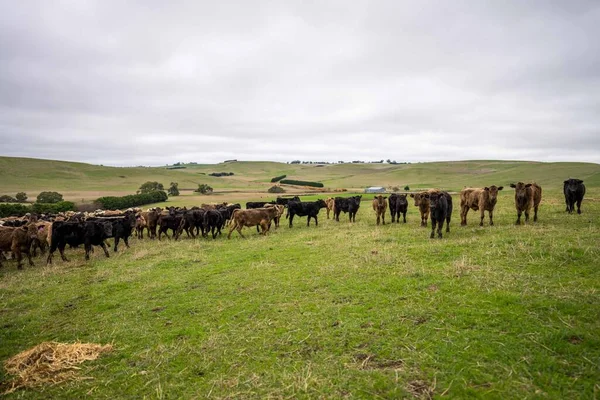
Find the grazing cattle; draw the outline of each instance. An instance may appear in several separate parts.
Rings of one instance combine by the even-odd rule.
[[[147,223],[142,213],[138,213],[136,216],[136,222],[135,227],[137,239],[143,239],[143,233],[144,229],[147,229]]]
[[[4,226],[0,227],[0,255],[4,252],[11,251],[17,260],[17,268],[22,270],[22,253],[26,253],[30,267],[34,265],[31,256],[31,251],[30,251],[32,243],[38,240],[37,224],[31,223],[27,225],[16,227],[10,227]],[[2,261],[0,256],[0,267],[2,267]]]
[[[403,222],[406,223],[406,215],[408,207],[407,194],[397,194],[395,193],[390,196],[388,200],[391,217],[391,222],[394,223],[394,222],[399,223],[400,219],[400,214],[404,215],[403,216]]]
[[[114,251],[117,252],[118,248],[119,241],[122,239],[128,249],[130,247],[128,242],[129,238],[133,233],[136,226],[136,217],[134,211],[126,211],[124,215],[117,217],[113,217],[109,219],[113,226],[112,237],[114,237]]]
[[[489,215],[490,225],[493,225],[493,212],[497,201],[498,191],[502,190],[503,186],[498,187],[494,185],[483,188],[465,188],[460,192],[461,208],[461,226],[465,226],[467,223],[467,214],[470,208],[475,211],[480,210],[480,226],[483,226],[484,215],[484,211],[488,211]]]
[[[429,202],[430,215],[432,228],[430,236],[433,240],[435,236],[436,225],[437,229],[438,238],[442,238],[442,230],[445,220],[446,224],[446,232],[449,233],[450,231],[449,225],[453,208],[451,195],[444,191],[429,191],[423,195]]]
[[[356,214],[360,206],[362,195],[356,195],[358,196],[347,197],[349,198],[335,197],[334,212],[335,219],[339,222],[339,218],[340,212],[349,213],[349,218],[350,222],[355,222]]]
[[[307,216],[307,226],[310,226],[310,219],[314,218],[316,227],[318,224],[318,214],[321,208],[326,208],[326,203],[321,199],[314,202],[310,202],[292,201],[288,202],[288,212],[285,218],[289,218],[289,227],[291,228],[293,225],[293,219],[296,214],[300,217]]]
[[[430,209],[429,198],[425,196],[425,195],[436,190],[431,189],[427,191],[423,191],[416,193],[410,193],[410,197],[414,198],[414,204],[419,210],[421,217],[421,226],[426,228],[428,218],[430,213]]]
[[[275,202],[271,202],[247,202],[246,205],[246,209],[251,209],[262,208],[267,204],[275,204]]]
[[[377,195],[373,200],[373,201],[372,205],[377,217],[376,222],[377,225],[381,224],[380,223],[380,219],[381,217],[382,224],[385,225],[385,214],[387,207],[387,202],[384,200],[387,199],[387,196]]]
[[[537,217],[538,207],[542,197],[542,188],[535,183],[530,183],[526,184],[522,182],[518,182],[517,184],[511,183],[510,187],[515,189],[515,205],[517,212],[517,219],[516,224],[520,226],[521,220],[521,216],[524,211],[525,215],[525,223],[527,223],[529,219],[529,214],[532,207],[534,208],[534,222],[537,221]]]
[[[141,213],[142,217],[146,220],[146,228],[148,232],[148,236],[152,239],[156,238],[157,234],[158,219],[161,214],[163,210],[160,208],[155,208]]]
[[[564,181],[563,191],[564,193],[566,205],[566,212],[573,213],[575,204],[577,204],[577,213],[581,215],[581,204],[583,200],[586,190],[583,180],[571,178]]]
[[[220,207],[218,210],[221,214],[223,218],[223,224],[221,228],[222,230],[226,224],[231,218],[234,210],[239,209],[241,209],[241,205],[237,203],[235,204],[231,204],[225,207]]]
[[[298,196],[294,196],[290,198],[277,197],[275,203],[275,204],[280,205],[287,206],[290,200],[291,201],[301,201],[299,197]]]
[[[204,227],[207,236],[209,232],[212,234],[213,239],[215,239],[217,235],[221,233],[221,228],[223,225],[223,216],[218,210],[210,209],[205,211],[204,218]]]
[[[206,210],[197,208],[193,208],[182,213],[182,217],[180,221],[178,229],[176,234],[177,238],[181,235],[184,229],[188,237],[194,238],[199,235],[205,236],[205,231],[204,218]]]
[[[201,208],[205,210],[215,210],[219,208],[225,207],[229,206],[227,202],[223,202],[221,203],[205,203],[201,204]]]
[[[38,247],[43,255],[48,247],[49,247],[51,238],[51,231],[52,223],[47,221],[39,220],[41,221],[36,222],[37,240],[33,241],[31,249],[34,257],[37,256]]]
[[[63,261],[69,261],[64,254],[64,250],[67,244],[74,247],[84,244],[85,250],[85,259],[89,261],[89,255],[92,249],[92,245],[101,246],[106,256],[109,257],[109,253],[106,245],[104,241],[113,235],[113,226],[111,222],[106,220],[90,220],[83,222],[78,222],[56,221],[52,224],[50,250],[47,260],[47,264],[52,264],[53,253],[58,249]]]
[[[174,239],[177,240],[179,236],[178,234],[180,226],[182,222],[183,217],[184,213],[177,213],[173,210],[166,214],[161,213],[158,219],[158,223],[159,227],[158,232],[158,238],[160,242],[163,233],[169,240],[170,238],[167,232],[171,228],[173,235]]]
[[[277,208],[271,207],[273,208],[263,208],[244,210],[238,209],[233,212],[228,238],[230,238],[233,231],[237,230],[240,236],[244,237],[242,230],[243,227],[250,227],[260,225],[262,229],[261,234],[265,235],[269,229],[269,224],[277,214],[278,212]]]
[[[333,212],[335,216],[335,210],[334,212],[335,206],[335,199],[333,198],[328,198],[325,200],[326,206],[327,219],[330,219],[330,212]]]
[[[276,216],[272,219],[275,224],[275,228],[279,228],[280,219],[286,209],[286,206],[279,204],[267,204],[266,203],[265,208],[276,208],[277,210]],[[259,228],[257,224],[257,232]],[[270,223],[269,225],[269,231],[270,229]]]

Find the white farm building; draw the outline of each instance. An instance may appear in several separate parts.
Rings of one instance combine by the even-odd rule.
[[[375,186],[373,187],[369,187],[365,189],[365,193],[385,193],[386,191],[387,190],[383,187],[379,187]]]

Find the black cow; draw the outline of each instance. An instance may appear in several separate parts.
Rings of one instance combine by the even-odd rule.
[[[393,193],[388,200],[392,223],[394,222],[399,223],[401,213],[403,216],[403,222],[406,223],[406,215],[408,207],[407,194],[399,194]]]
[[[203,237],[205,233],[204,220],[205,210],[195,207],[182,213],[181,214],[181,219],[178,226],[176,234],[176,240],[181,235],[184,229],[188,237],[194,238],[202,232]],[[175,224],[177,219],[176,217],[174,222]],[[177,213],[173,215],[174,217]]]
[[[204,217],[204,225],[206,234],[207,236],[210,231],[214,240],[217,235],[221,233],[221,228],[223,225],[223,217],[221,213],[217,210],[206,210]]]
[[[446,222],[446,232],[449,234],[450,230],[449,226],[453,207],[452,204],[452,197],[446,192],[433,191],[424,194],[424,198],[429,199],[430,207],[430,216],[432,227],[430,238],[434,239],[436,224],[437,228],[438,238],[442,238],[442,229],[445,220]]]
[[[283,205],[287,207],[287,206],[290,201],[301,201],[299,197],[297,196],[292,196],[294,197],[290,198],[277,197],[275,203],[279,205]]]
[[[291,229],[294,216],[297,215],[300,217],[307,216],[307,226],[309,226],[311,217],[315,219],[315,225],[318,226],[318,214],[321,208],[325,208],[326,204],[324,200],[320,199],[314,202],[288,201],[288,211],[285,218],[289,218],[289,226]]]
[[[251,209],[262,208],[266,205],[264,204],[274,204],[276,203],[272,201],[270,202],[247,202],[246,205],[246,209]]]
[[[356,195],[358,196],[347,197],[349,198],[336,197],[334,201],[335,204],[334,209],[334,215],[337,222],[339,222],[339,216],[341,211],[349,213],[349,218],[350,222],[355,222],[355,217],[358,210],[360,206],[362,195]]]
[[[566,205],[566,212],[572,213],[574,210],[575,202],[577,205],[577,213],[581,215],[581,204],[583,200],[586,189],[583,180],[571,178],[564,181],[563,191],[564,193]]]
[[[222,207],[218,208],[219,213],[220,212],[223,219],[221,229],[223,229],[227,223],[228,221],[232,219],[232,215],[235,209],[241,209],[241,205],[238,203],[234,204],[231,204],[225,207]]]
[[[101,246],[106,256],[109,257],[109,253],[106,245],[104,241],[112,235],[113,229],[113,224],[109,221],[91,221],[80,222],[74,221],[70,222],[64,221],[55,221],[52,226],[51,243],[50,251],[47,260],[47,264],[52,264],[53,253],[58,249],[63,261],[69,261],[64,254],[64,250],[67,244],[74,247],[84,243],[85,251],[85,259],[89,261],[89,255],[92,249],[92,245]]]
[[[159,229],[158,236],[159,242],[163,233],[167,238],[170,238],[167,232],[169,228],[172,230],[174,239],[177,240],[179,236],[178,234],[180,231],[180,226],[182,222],[184,213],[172,211],[170,211],[168,215],[160,214],[158,221]]]

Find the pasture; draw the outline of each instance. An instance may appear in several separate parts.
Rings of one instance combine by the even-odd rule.
[[[247,240],[234,233],[232,238],[169,241],[131,240],[132,246],[106,259],[98,247],[89,262],[83,262],[83,250],[67,250],[68,263],[55,256],[55,264],[47,268],[41,258],[35,259],[36,265],[17,272],[14,262],[6,262],[0,274],[0,361],[44,341],[113,343],[115,351],[83,366],[82,375],[92,378],[81,382],[17,391],[6,398],[269,398],[558,398],[596,398],[600,390],[600,273],[597,265],[600,254],[599,185],[589,184],[595,173],[589,183],[582,215],[566,215],[560,183],[545,187],[538,223],[516,227],[512,189],[500,192],[493,226],[478,227],[478,214],[470,210],[468,226],[461,228],[456,194],[451,229],[442,239],[429,240],[430,228],[420,228],[418,212],[410,201],[407,224],[388,224],[376,227],[369,195],[365,195],[354,225],[342,213],[339,223],[325,218],[325,210],[321,210],[318,227],[305,225],[306,218],[296,218],[291,230],[283,219],[280,228],[263,237],[246,227]],[[455,176],[447,181],[458,188],[470,178]],[[9,378],[2,370],[0,380],[6,382]]]

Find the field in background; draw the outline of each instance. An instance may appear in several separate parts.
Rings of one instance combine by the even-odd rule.
[[[435,187],[457,192],[464,186],[505,185],[516,180],[535,180],[546,189],[561,193],[563,180],[573,176],[584,180],[589,187],[600,186],[600,165],[588,163],[549,163],[506,161],[469,161],[389,165],[385,164],[339,164],[322,166],[287,164],[271,162],[236,162],[212,165],[187,165],[187,169],[169,170],[164,167],[133,167],[121,168],[96,166],[88,164],[32,159],[0,157],[0,194],[14,195],[20,191],[25,191],[32,200],[42,191],[59,191],[68,200],[78,203],[91,201],[103,195],[123,195],[135,193],[141,184],[147,181],[158,181],[167,187],[171,181],[178,182],[185,199],[173,199],[176,205],[192,205],[207,201],[218,201],[224,198],[237,201],[267,199],[273,198],[266,191],[271,185],[270,178],[286,174],[288,179],[297,179],[323,182],[326,187],[332,189],[346,188],[350,191],[362,191],[366,186],[403,187],[408,184],[412,190]],[[195,189],[201,183],[209,184],[217,193],[207,197],[185,189]],[[235,176],[223,177],[212,177],[207,175],[213,172],[233,172]],[[287,187],[289,194],[307,192],[306,188]]]
[[[168,241],[132,240],[132,245],[107,259],[98,248],[86,264],[82,250],[67,250],[68,263],[55,256],[55,265],[47,268],[39,257],[35,266],[19,271],[11,260],[0,271],[0,362],[43,341],[113,343],[115,351],[83,366],[81,375],[93,378],[81,382],[20,391],[5,398],[239,398],[431,398],[596,398],[600,392],[600,279],[600,166],[594,164],[482,162],[397,165],[292,166],[274,163],[237,163],[228,167],[199,165],[197,172],[235,172],[235,177],[210,179],[230,183],[229,192],[208,197],[186,193],[164,204],[191,205],[209,200],[240,201],[275,198],[255,188],[268,186],[270,177],[293,170],[293,178],[321,180],[331,187],[361,187],[365,185],[405,185],[459,190],[464,185],[498,184],[535,179],[544,189],[539,223],[515,227],[514,192],[508,188],[500,193],[493,226],[478,227],[477,213],[469,212],[469,226],[460,228],[457,194],[450,232],[441,240],[429,240],[430,228],[420,228],[417,209],[410,203],[407,224],[388,224],[378,227],[369,201],[374,195],[365,195],[355,224],[349,224],[345,213],[338,224],[320,213],[319,226],[306,227],[306,218],[296,218],[290,230],[285,222],[265,238],[246,228],[247,239],[227,238]],[[196,177],[194,170],[116,169],[80,165],[64,176],[65,164],[37,160],[11,172],[27,187],[101,194],[103,181],[113,191],[133,192],[144,180],[158,180],[167,185],[175,177]],[[588,190],[581,215],[565,214],[561,182],[570,175],[586,180]],[[7,159],[0,158],[2,193],[16,194],[18,180],[3,170]],[[41,170],[52,171],[60,177],[40,176]],[[0,367],[0,383],[10,379]]]

